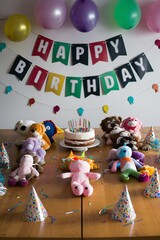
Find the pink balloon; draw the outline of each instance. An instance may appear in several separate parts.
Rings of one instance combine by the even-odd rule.
[[[37,0],[35,7],[35,17],[36,19],[43,28],[48,29],[57,29],[61,27],[64,23],[67,15],[67,8],[65,2],[62,0]]]
[[[160,1],[156,1],[156,2],[151,3],[149,6],[148,10],[146,14],[146,24],[149,29],[154,32],[160,32]]]

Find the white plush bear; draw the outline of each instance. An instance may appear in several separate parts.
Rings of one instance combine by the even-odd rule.
[[[14,129],[19,135],[16,140],[15,144],[18,148],[19,147],[21,146],[23,141],[27,139],[31,125],[35,123],[34,121],[30,120],[19,120],[16,124],[14,128]]]

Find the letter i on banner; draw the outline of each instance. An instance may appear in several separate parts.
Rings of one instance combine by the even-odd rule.
[[[62,89],[65,78],[65,76],[54,73],[49,73],[48,77],[45,91],[47,92],[51,92],[55,93],[55,94],[60,96]]]
[[[18,55],[15,60],[9,72],[9,74],[11,74],[15,75],[18,79],[22,81],[30,67],[32,63],[19,55]]]
[[[39,56],[44,60],[46,61],[50,52],[53,42],[54,41],[50,39],[40,35],[36,38],[38,39],[36,40],[32,54],[32,56]]]
[[[31,73],[27,82],[27,85],[33,85],[36,89],[40,91],[43,85],[48,73],[48,71],[38,66],[34,66],[34,67]]]

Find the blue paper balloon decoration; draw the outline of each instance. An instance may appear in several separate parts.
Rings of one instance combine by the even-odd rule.
[[[80,117],[81,116],[82,116],[84,111],[85,110],[81,107],[77,109],[77,111]]]
[[[117,0],[117,2],[115,6],[114,12],[114,16],[117,23],[121,28],[126,29],[131,29],[136,27],[140,21],[141,19],[141,9],[136,0]]]
[[[72,5],[70,13],[70,18],[73,25],[78,31],[83,32],[88,32],[95,28],[95,27],[97,24],[99,18],[99,14],[98,9],[95,3],[91,0],[78,0]]]

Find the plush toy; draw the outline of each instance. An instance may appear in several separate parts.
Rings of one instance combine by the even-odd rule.
[[[122,118],[119,116],[110,116],[112,117],[108,117],[102,120],[100,124],[100,126],[104,133],[103,137],[106,143],[106,145],[110,145],[112,144],[112,140],[110,139],[110,135],[109,135],[112,130],[116,128],[114,127],[119,127],[122,121]]]
[[[90,172],[90,165],[88,162],[80,160],[78,160],[73,162],[72,162],[69,167],[69,168],[71,172],[63,173],[59,176],[63,179],[70,178],[72,178],[71,182],[71,186],[73,194],[77,196],[81,196],[82,195],[87,196],[91,196],[93,192],[93,188],[90,183],[89,180],[89,179],[98,180],[101,176],[101,174],[97,173]]]
[[[141,152],[137,151],[133,151],[132,149],[132,153],[131,157],[135,164],[137,170],[143,169],[144,167],[144,159],[145,155]],[[119,160],[117,156],[117,149],[113,148],[109,150],[108,155],[106,160],[108,160],[106,161],[110,163],[108,165],[111,170],[112,173],[112,166],[115,161]],[[120,162],[118,162],[117,165],[117,169],[120,168]]]
[[[49,149],[51,145],[51,141],[50,140],[46,134],[46,130],[45,126],[41,123],[34,123],[36,124],[32,124],[30,128],[30,136],[33,137],[37,138],[37,139],[41,140],[41,145],[45,151],[46,150]]]
[[[30,178],[35,176],[37,177],[39,176],[39,172],[33,167],[33,157],[30,155],[26,154],[22,156],[20,162],[19,167],[10,174],[10,177],[8,181],[8,185],[10,186],[14,186],[18,184],[18,185],[23,186],[27,186]],[[30,175],[30,177],[27,181],[27,175]]]
[[[144,182],[148,181],[149,180],[149,176],[145,173],[144,174],[137,171],[135,163],[131,157],[132,153],[132,151],[130,147],[126,146],[123,146],[117,149],[117,156],[118,160],[114,161],[113,166],[112,164],[111,172],[116,172],[117,170],[118,163],[120,163],[120,168],[121,174],[120,176],[122,181],[127,181],[129,180],[129,176],[133,176],[139,180],[139,181]]]
[[[141,133],[140,131],[142,127],[142,122],[137,118],[133,117],[129,117],[125,119],[124,119],[121,124],[121,127],[128,131],[132,133],[133,137],[134,135],[138,143],[139,141],[140,143],[141,137]]]
[[[22,144],[22,147],[20,151],[21,155],[28,154],[33,155],[31,156],[36,157],[36,162],[41,165],[45,164],[44,158],[46,154],[46,151],[42,148],[41,144],[41,140],[37,138],[33,137],[31,137],[27,138]]]
[[[15,125],[14,129],[18,135],[18,136],[15,142],[15,145],[20,148],[22,144],[22,143],[29,135],[29,133],[31,125],[35,123],[34,121],[30,120],[19,120]]]

